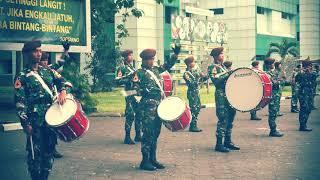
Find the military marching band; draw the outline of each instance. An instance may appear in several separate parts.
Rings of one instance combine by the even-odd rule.
[[[198,126],[198,118],[201,108],[200,94],[199,92],[201,83],[210,79],[215,88],[215,98],[217,123],[216,134],[216,143],[213,149],[218,152],[228,153],[232,150],[240,150],[239,146],[233,143],[232,138],[233,123],[236,115],[237,109],[228,101],[226,91],[226,82],[230,76],[234,72],[231,61],[224,61],[224,47],[213,48],[210,54],[213,60],[212,64],[208,66],[207,73],[202,72],[196,62],[195,58],[191,55],[184,60],[186,67],[183,78],[188,88],[187,93],[188,105],[179,106],[179,114],[170,108],[161,116],[166,116],[171,120],[166,122],[158,115],[161,104],[168,96],[164,89],[164,79],[163,72],[169,71],[177,62],[181,47],[177,44],[172,48],[173,52],[169,59],[165,60],[163,65],[155,66],[156,49],[145,49],[139,54],[142,61],[141,69],[134,67],[133,50],[124,50],[121,54],[123,58],[123,64],[115,71],[115,84],[124,86],[125,103],[125,131],[124,144],[131,145],[141,141],[141,151],[142,157],[139,169],[150,171],[154,171],[158,169],[164,169],[165,165],[159,162],[157,158],[157,144],[163,122],[172,131],[182,130],[188,126],[190,131],[199,133],[203,130]],[[27,164],[30,176],[34,180],[47,179],[52,168],[54,158],[63,156],[56,151],[57,137],[65,141],[70,141],[70,136],[77,136],[71,140],[80,138],[82,133],[88,130],[85,116],[77,117],[75,121],[81,127],[77,128],[74,124],[69,124],[66,129],[56,129],[46,121],[46,112],[57,102],[56,107],[61,110],[68,104],[68,88],[72,88],[72,84],[67,82],[55,69],[64,64],[47,65],[48,56],[41,51],[41,41],[31,41],[24,44],[22,51],[29,65],[15,77],[15,101],[17,112],[26,136]],[[319,75],[319,65],[313,71],[312,62],[307,59],[295,68],[290,84],[292,88],[291,112],[299,114],[299,131],[313,131],[307,125],[309,115],[314,108],[314,100],[316,85],[316,79]],[[265,58],[264,63],[265,71],[259,70],[259,62],[255,61],[251,63],[253,71],[266,73],[268,78],[272,83],[272,92],[269,98],[268,107],[269,114],[268,120],[270,130],[269,137],[281,137],[285,135],[277,129],[276,117],[280,115],[280,103],[282,88],[287,82],[285,74],[281,67],[281,63],[272,58]],[[251,114],[251,120],[262,120],[255,114],[261,107],[248,110]],[[135,138],[131,139],[130,134],[133,122],[135,126]],[[70,45],[64,44],[66,58]],[[70,130],[70,135],[66,130]]]

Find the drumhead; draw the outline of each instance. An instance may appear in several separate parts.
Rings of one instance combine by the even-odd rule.
[[[186,105],[184,101],[178,97],[168,97],[162,101],[158,107],[157,111],[158,115],[162,120],[167,121],[173,121],[180,117],[183,113],[185,111]]]
[[[232,107],[240,111],[249,111],[255,109],[263,98],[263,84],[261,80],[259,75],[253,70],[249,68],[241,68],[234,70],[228,78],[226,82],[225,90],[227,99]]]
[[[49,126],[56,126],[64,124],[67,120],[75,114],[77,109],[77,104],[74,99],[70,98],[67,98],[65,103],[62,105],[60,105],[56,102],[48,109],[46,113],[45,118],[46,121]]]

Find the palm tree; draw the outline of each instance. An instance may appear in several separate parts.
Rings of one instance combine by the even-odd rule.
[[[269,58],[272,53],[276,53],[280,55],[281,59],[281,61],[284,61],[287,56],[290,55],[294,57],[298,57],[299,56],[299,52],[297,48],[296,49],[297,43],[295,42],[288,42],[285,38],[280,45],[280,43],[270,43],[270,47],[266,55]]]

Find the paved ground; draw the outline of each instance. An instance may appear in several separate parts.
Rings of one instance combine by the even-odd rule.
[[[264,119],[260,121],[248,121],[249,113],[237,113],[233,133],[236,144],[240,145],[241,150],[225,154],[214,152],[213,147],[215,140],[216,118],[214,108],[203,109],[200,115],[200,126],[204,131],[200,133],[192,133],[185,131],[175,133],[169,132],[164,126],[160,137],[158,147],[158,159],[166,165],[167,169],[154,172],[141,171],[137,168],[141,160],[140,149],[140,144],[130,146],[122,144],[123,136],[123,118],[97,117],[91,117],[91,126],[87,135],[78,141],[71,143],[60,143],[58,149],[66,156],[55,161],[54,168],[50,179],[58,180],[113,179],[239,179],[320,179],[320,157],[319,153],[320,141],[320,110],[313,111],[310,118],[310,126],[314,130],[308,133],[297,131],[298,125],[297,118],[298,114],[290,113],[289,108],[290,100],[284,100],[281,109],[286,115],[278,118],[279,127],[286,135],[281,138],[271,138],[267,136],[269,132],[267,122],[267,108],[257,113]],[[0,179],[27,179],[25,162],[24,137],[21,131],[12,132],[0,133],[0,144],[1,150],[0,163]],[[319,96],[316,103],[319,107]]]

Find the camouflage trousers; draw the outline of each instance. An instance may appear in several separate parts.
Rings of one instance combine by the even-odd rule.
[[[33,125],[32,136],[26,136],[27,140],[26,149],[28,153],[27,156],[27,160],[28,170],[31,176],[37,174],[41,172],[50,172],[52,168],[54,160],[53,155],[53,151],[54,151],[57,139],[53,131],[44,125],[40,127],[34,126]],[[32,137],[33,147],[34,156],[33,158],[32,152],[31,139]]]
[[[190,125],[195,124],[197,122],[199,113],[200,113],[201,107],[201,103],[200,99],[199,90],[190,90],[188,89],[187,93],[187,97],[189,102],[190,110],[192,115],[192,119]]]
[[[142,123],[142,134],[143,132],[141,143],[141,152],[143,153],[147,153],[151,152],[152,149],[156,149],[157,144],[157,140],[159,136],[161,131],[161,127],[162,123],[157,113],[157,108],[160,102],[161,101],[150,99],[145,100],[141,101],[141,105]]]
[[[227,100],[223,92],[216,91],[215,95],[216,109],[216,115],[218,118],[216,133],[216,136],[219,137],[231,137],[233,125],[233,123],[236,112],[234,109],[232,109]]]
[[[291,110],[297,110],[298,108],[298,95],[299,89],[297,85],[292,85],[291,90],[292,90],[291,105]]]
[[[269,103],[268,108],[269,118],[268,116],[268,121],[270,129],[271,130],[276,130],[277,125],[276,122],[277,114],[279,113],[280,105],[280,101],[281,97],[279,92],[278,94],[272,94],[272,97]]]
[[[299,113],[299,120],[300,126],[306,126],[308,119],[312,109],[312,103],[313,95],[311,94],[303,94],[299,95],[300,110]]]
[[[125,98],[126,103],[125,114],[125,132],[130,134],[131,128],[134,120],[135,124],[135,128],[136,132],[140,132],[141,128],[141,115],[139,112],[139,104],[135,98],[133,97],[135,96],[129,96]]]

